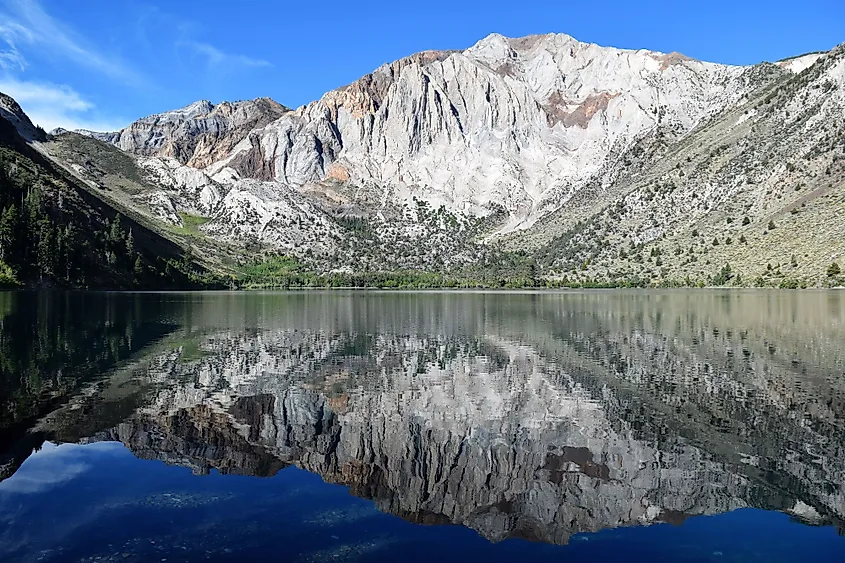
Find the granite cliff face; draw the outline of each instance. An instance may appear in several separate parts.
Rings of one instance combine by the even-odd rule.
[[[215,105],[206,100],[196,102],[184,108],[147,117],[137,121],[119,133],[119,137],[114,139],[115,144],[126,151],[136,155],[171,157],[183,164],[196,168],[203,168],[227,155],[235,145],[253,129],[262,127],[288,112],[287,108],[268,98],[260,98],[255,100],[236,102],[225,102]]]
[[[679,135],[740,98],[749,87],[741,78],[745,69],[695,61],[679,55],[642,51],[626,51],[582,43],[564,34],[510,39],[493,34],[465,51],[420,53],[384,66],[348,86],[328,93],[319,100],[271,120],[265,104],[241,109],[256,116],[240,121],[257,125],[248,133],[242,128],[219,132],[214,153],[200,150],[197,157],[188,149],[203,144],[210,117],[219,111],[203,101],[180,110],[141,120],[120,133],[119,147],[138,155],[176,156],[185,164],[217,172],[299,186],[326,180],[374,185],[403,201],[415,197],[465,213],[485,215],[500,205],[507,210],[513,226],[554,209],[596,173],[609,158],[659,126]]]

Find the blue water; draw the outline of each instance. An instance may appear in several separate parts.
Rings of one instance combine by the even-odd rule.
[[[645,291],[498,293],[407,292],[173,293],[0,293],[0,562],[126,561],[457,562],[565,561],[570,562],[845,562],[845,330],[843,292]]]
[[[791,521],[784,513],[745,508],[721,515],[691,517],[680,525],[661,524],[615,529],[574,536],[569,545],[555,546],[515,539],[492,543],[465,527],[442,525],[419,526],[379,511],[372,502],[351,496],[345,487],[325,483],[317,476],[290,466],[269,479],[213,473],[198,477],[186,468],[138,459],[119,443],[107,442],[84,445],[46,443],[42,450],[28,458],[14,476],[0,484],[0,561],[184,561],[207,560],[338,561],[615,561],[750,562],[843,561],[845,541],[832,527],[813,527]]]

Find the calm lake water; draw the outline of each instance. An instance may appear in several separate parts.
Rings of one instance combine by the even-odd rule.
[[[313,292],[279,293],[5,293],[0,303],[0,561],[192,561],[197,560],[494,562],[501,561],[845,561],[845,292],[707,291],[647,292],[469,293]]]

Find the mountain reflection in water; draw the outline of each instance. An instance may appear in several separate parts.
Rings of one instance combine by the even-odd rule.
[[[121,442],[138,457],[188,467],[196,474],[220,473],[267,477],[293,465],[347,488],[386,512],[418,524],[458,524],[494,542],[516,537],[552,544],[567,544],[574,534],[660,522],[680,524],[691,516],[719,514],[746,507],[786,512],[801,522],[845,529],[845,303],[840,292],[700,292],[454,293],[376,293],[3,295],[0,301],[3,411],[0,446],[0,476],[8,478],[42,442]]]

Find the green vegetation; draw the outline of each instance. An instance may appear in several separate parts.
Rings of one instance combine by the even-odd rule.
[[[359,272],[339,271],[317,274],[300,262],[292,258],[284,256],[274,256],[244,267],[236,282],[237,286],[248,289],[334,288],[381,288],[404,289],[443,288],[521,288],[542,286],[543,282],[533,277],[531,269],[527,268],[522,276],[498,276],[482,275],[478,272],[468,271],[451,274],[413,270],[401,271],[369,271]]]
[[[0,260],[0,289],[14,288],[20,286],[20,284],[13,270],[4,262]]]
[[[778,286],[781,289],[793,289],[806,288],[806,284],[803,284],[798,280],[794,278],[784,278]]]
[[[210,221],[210,218],[186,213],[179,213],[182,222],[182,226],[179,230],[185,234],[196,235],[202,235],[200,227]]]
[[[688,275],[681,279],[674,279],[664,276],[658,279],[635,275],[626,275],[603,278],[594,277],[578,278],[565,275],[558,277],[542,277],[534,275],[535,269],[528,268],[523,275],[511,276],[471,275],[467,272],[452,274],[435,273],[419,271],[335,272],[319,274],[309,270],[304,264],[290,257],[276,256],[244,267],[240,275],[234,281],[235,286],[245,289],[328,289],[351,288],[412,289],[564,289],[661,288],[684,288],[713,286],[798,288],[807,286],[806,282],[787,278],[773,282],[760,275],[749,284],[743,284],[743,278],[727,263],[711,277],[704,279],[693,278]]]
[[[725,266],[715,275],[711,281],[712,285],[719,286],[723,286],[727,284],[734,276],[730,264],[725,264]]]
[[[282,256],[274,256],[244,267],[238,283],[246,287],[283,287],[291,285],[291,280],[306,272],[305,266],[293,258]]]

